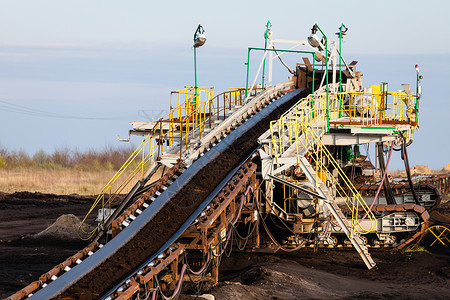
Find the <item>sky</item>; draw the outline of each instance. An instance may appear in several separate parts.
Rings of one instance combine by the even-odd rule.
[[[400,83],[415,84],[414,64],[419,64],[423,77],[423,94],[420,110],[420,126],[412,146],[408,148],[411,165],[426,164],[435,169],[440,168],[449,163],[449,150],[447,113],[450,109],[450,100],[445,91],[450,71],[448,59],[450,40],[444,37],[450,27],[450,20],[447,16],[450,6],[449,1],[321,1],[320,5],[314,1],[166,1],[70,0],[10,1],[0,0],[0,147],[10,150],[23,150],[31,155],[41,149],[49,153],[65,147],[81,150],[94,149],[121,145],[116,136],[126,137],[132,121],[147,121],[158,117],[168,109],[170,92],[194,83],[192,38],[198,23],[206,29],[207,40],[206,45],[198,49],[198,82],[200,86],[215,86],[215,95],[229,87],[244,87],[247,47],[264,47],[263,33],[269,19],[276,39],[303,40],[310,34],[312,25],[317,23],[333,41],[341,23],[349,28],[343,44],[343,55],[349,61],[358,60],[357,69],[363,73],[365,86],[388,81],[390,89],[395,91],[401,88]],[[276,71],[275,82],[285,81],[289,74],[281,66]],[[301,60],[301,56],[291,56],[285,60],[292,65]],[[401,159],[392,162],[393,168],[401,168]],[[134,143],[139,144],[140,138],[134,137]]]

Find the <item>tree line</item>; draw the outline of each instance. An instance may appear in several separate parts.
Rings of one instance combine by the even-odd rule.
[[[92,150],[82,151],[66,148],[56,149],[50,154],[40,150],[31,155],[22,150],[9,150],[0,146],[0,169],[5,169],[9,170],[18,169],[50,169],[54,170],[61,169],[73,169],[90,171],[113,170],[118,170],[133,152],[135,150],[131,146],[125,147],[106,147],[101,150]]]

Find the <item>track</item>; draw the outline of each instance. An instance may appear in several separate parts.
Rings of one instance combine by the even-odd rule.
[[[424,234],[428,227],[430,218],[429,212],[422,206],[411,203],[406,204],[401,204],[387,205],[385,204],[373,205],[370,210],[378,215],[383,215],[378,218],[379,222],[382,222],[382,217],[389,217],[389,214],[400,213],[414,213],[418,218],[418,224],[408,224],[412,226],[417,225],[418,229],[414,231],[402,230],[398,230],[398,232],[392,231],[384,231],[382,227],[376,229],[378,233],[387,233],[391,234],[395,237],[397,235],[406,235],[402,242],[400,238],[398,238],[397,242],[393,241],[390,243],[384,243],[378,239],[377,244],[370,245],[367,237],[365,237],[368,246],[373,246],[380,247],[378,246],[394,247],[399,250],[404,248],[416,240],[423,234]],[[341,210],[349,214],[349,210],[345,206],[341,206]],[[395,224],[398,226],[404,226],[407,224]],[[394,226],[394,222],[393,224],[388,224],[388,226]],[[364,213],[361,209],[360,213]],[[373,234],[369,234],[369,236],[373,236]]]
[[[81,263],[35,294],[33,298],[40,299],[63,298],[67,299],[90,298],[98,298],[131,273],[162,247],[180,228],[184,223],[196,210],[199,205],[241,160],[253,151],[257,146],[257,138],[269,128],[269,121],[277,118],[297,101],[309,93],[305,90],[295,90],[272,102],[238,127],[219,143],[196,161],[177,178],[138,218],[122,231],[111,241]]]
[[[418,196],[419,204],[425,208],[430,209],[441,203],[442,193],[445,192],[445,187],[441,185],[441,189],[430,181],[422,181],[414,185],[414,189]],[[393,193],[393,196],[397,204],[415,203],[413,197],[409,184],[405,182],[394,182],[389,184],[390,188]],[[363,197],[369,197],[367,201],[371,201],[370,197],[374,197],[378,186],[377,184],[356,184],[355,187]],[[381,195],[383,199],[379,204],[387,204],[382,190]],[[442,177],[442,181],[447,178]],[[436,184],[440,183],[438,180]]]

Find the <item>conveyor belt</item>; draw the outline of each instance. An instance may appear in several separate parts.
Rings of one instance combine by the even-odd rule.
[[[158,249],[163,249],[170,238],[179,231],[192,215],[198,213],[199,206],[222,180],[230,173],[241,160],[254,150],[257,145],[256,139],[269,127],[269,121],[277,118],[300,99],[309,93],[305,90],[296,90],[285,95],[267,106],[233,131],[223,140],[197,160],[174,181],[139,217],[107,244],[82,263],[63,275],[33,296],[36,299],[64,298],[68,299],[87,298],[99,298],[153,256],[158,253]],[[183,218],[175,218],[174,213],[181,210],[188,215]]]
[[[125,278],[109,291],[100,298],[105,299],[106,298],[119,287],[123,284],[132,276],[149,263],[155,259],[158,255],[164,251],[178,239],[182,235],[189,225],[193,223],[200,214],[217,195],[228,183],[231,178],[232,178],[242,165],[248,161],[255,152],[256,150],[244,159],[229,173],[227,175],[213,191],[197,208],[195,211],[173,236],[154,254],[131,274]]]

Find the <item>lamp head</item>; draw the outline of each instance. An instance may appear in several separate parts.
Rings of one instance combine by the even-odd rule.
[[[312,27],[311,32],[312,32],[310,36],[308,38],[308,42],[312,47],[317,48],[321,51],[325,49],[324,44],[325,39],[323,36],[322,40],[318,37],[316,33],[318,30],[317,24],[316,24]]]
[[[206,35],[204,34],[197,34],[194,40],[194,48],[197,48],[203,46],[206,41]]]
[[[272,30],[271,32],[272,25],[268,19],[268,21],[266,27],[266,29],[264,33],[264,38],[267,39],[271,39],[272,35]]]
[[[336,33],[337,36],[343,39],[344,38],[345,38],[347,34],[345,33],[349,30],[348,29],[343,23],[339,28],[339,32]]]
[[[318,36],[314,33],[312,34],[308,37],[308,41],[311,46],[315,48],[319,47],[320,45],[320,40]]]
[[[199,24],[196,31],[194,35],[194,48],[197,48],[202,46],[206,42],[206,38],[205,31],[201,25]]]
[[[325,49],[324,48],[323,43],[322,43],[317,35],[318,34],[312,33],[308,38],[308,42],[312,47],[317,48],[321,51]]]

